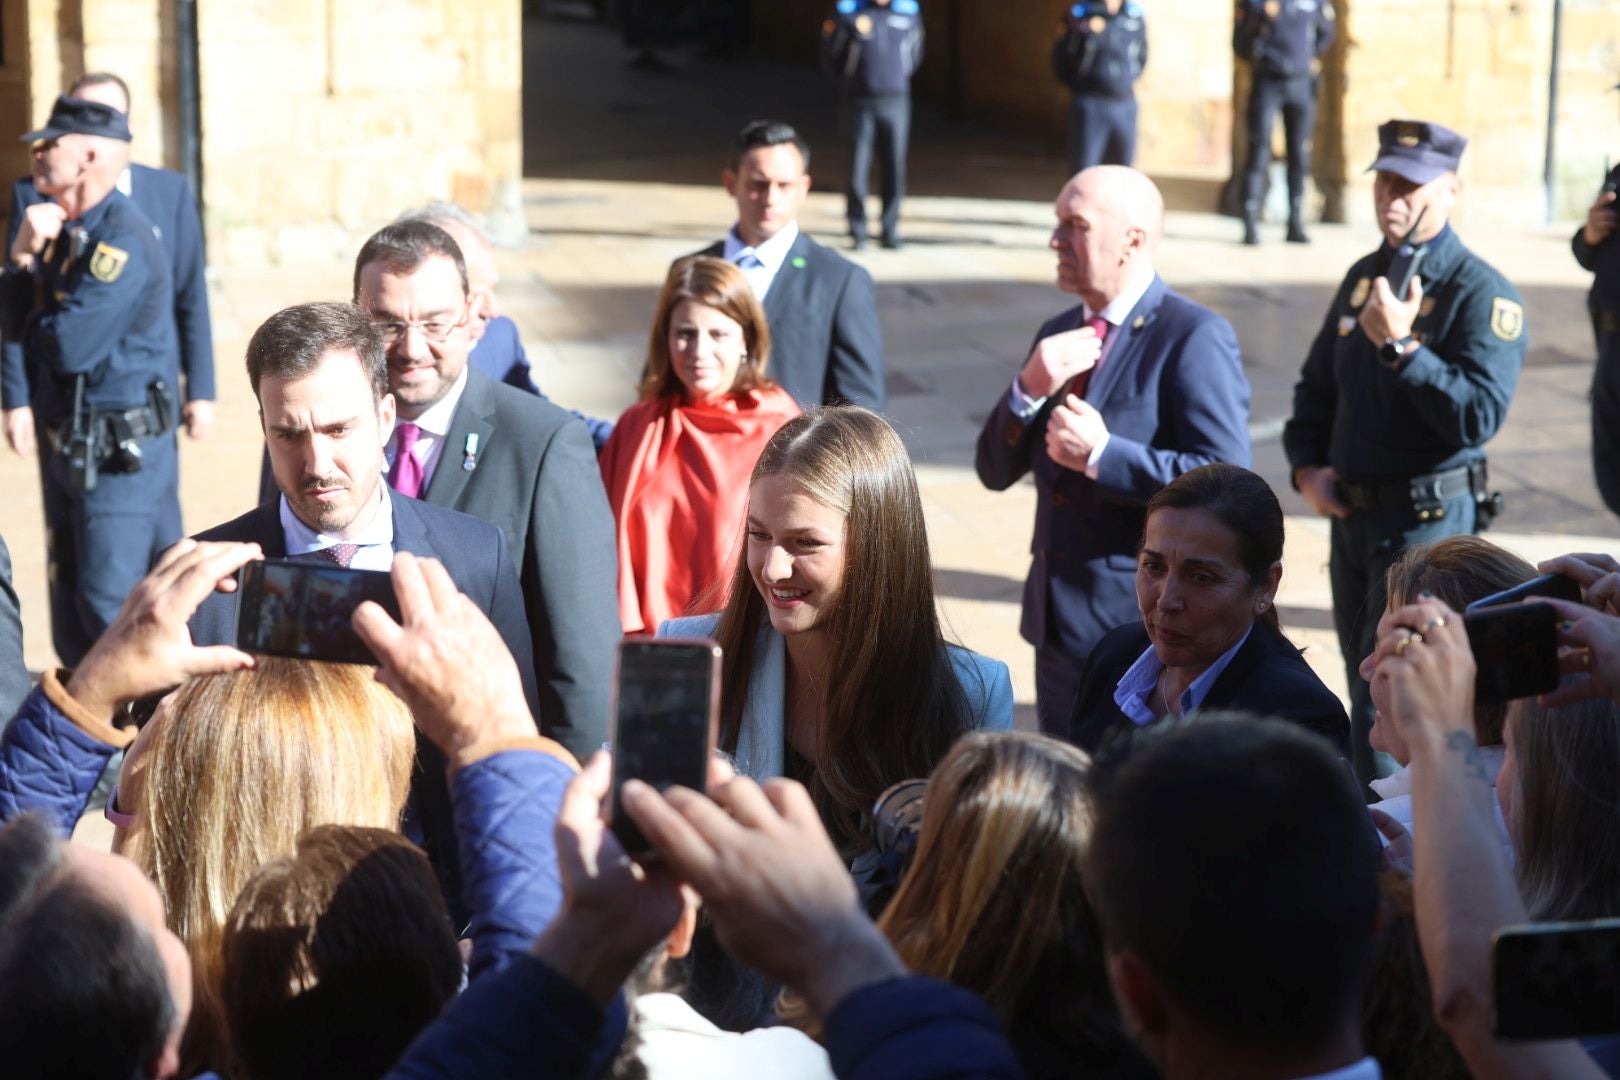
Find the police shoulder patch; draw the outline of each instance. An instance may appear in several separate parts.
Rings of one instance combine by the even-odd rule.
[[[123,271],[129,259],[128,252],[103,242],[99,242],[91,255],[88,267],[90,274],[97,280],[107,283],[115,282]]]
[[[1493,334],[1506,343],[1516,341],[1524,334],[1524,311],[1520,304],[1503,297],[1497,297],[1493,299],[1490,324]]]

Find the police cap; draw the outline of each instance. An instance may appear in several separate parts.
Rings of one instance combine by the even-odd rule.
[[[1390,120],[1379,127],[1379,156],[1366,171],[1386,171],[1394,173],[1416,184],[1426,184],[1444,173],[1456,171],[1468,141],[1464,137],[1444,126],[1423,121],[1405,120]]]
[[[27,143],[52,140],[67,134],[95,135],[128,142],[132,139],[126,115],[104,104],[62,95],[56,99],[46,125],[40,129],[21,136],[19,141]]]

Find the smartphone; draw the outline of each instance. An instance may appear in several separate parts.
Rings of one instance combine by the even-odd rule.
[[[1533,696],[1556,689],[1560,678],[1557,653],[1556,613],[1551,605],[1543,603],[1499,605],[1465,613],[1464,619],[1477,669],[1475,696],[1477,703],[1499,703]]]
[[[247,563],[239,573],[235,646],[245,652],[314,660],[376,665],[376,658],[353,630],[350,617],[362,601],[373,600],[398,621],[400,613],[390,574],[301,560],[268,559]]]
[[[1589,1037],[1620,1032],[1620,918],[1607,918],[1583,922],[1544,923],[1502,927],[1492,938],[1493,1033],[1499,1038],[1533,1040]]]
[[[1475,600],[1467,605],[1465,612],[1469,613],[1491,607],[1518,602],[1529,597],[1544,597],[1569,601],[1578,604],[1582,602],[1582,592],[1579,583],[1566,575],[1553,573],[1540,576],[1506,590]]]
[[[676,784],[700,792],[705,790],[708,766],[714,750],[718,723],[721,648],[709,639],[631,638],[619,643],[614,693],[614,726],[612,740],[614,771],[608,821],[627,854],[639,859],[652,854],[650,846],[619,802],[623,781],[635,778],[661,791]]]

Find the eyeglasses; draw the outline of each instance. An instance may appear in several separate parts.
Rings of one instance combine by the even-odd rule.
[[[443,343],[456,330],[466,325],[470,311],[464,309],[460,315],[454,318],[442,316],[419,322],[373,320],[373,325],[379,333],[385,346],[392,346],[404,338],[413,329],[419,330],[428,342]]]

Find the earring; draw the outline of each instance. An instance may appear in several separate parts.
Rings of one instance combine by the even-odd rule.
[[[1268,600],[1262,599],[1258,602],[1257,609],[1257,613],[1263,613],[1268,605]]]

